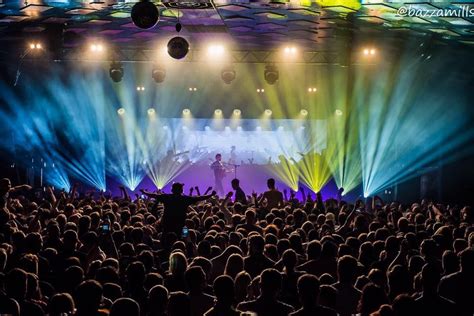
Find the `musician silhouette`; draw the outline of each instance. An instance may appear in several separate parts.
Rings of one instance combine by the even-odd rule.
[[[222,181],[225,177],[227,172],[225,167],[221,160],[222,160],[222,155],[220,154],[216,154],[215,159],[215,161],[211,164],[210,168],[213,170],[214,174],[215,182],[214,189],[219,195],[223,195],[224,191]]]

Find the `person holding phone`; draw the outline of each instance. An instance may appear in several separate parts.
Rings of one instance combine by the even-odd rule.
[[[210,195],[196,196],[189,196],[183,195],[183,188],[184,184],[180,183],[173,183],[172,187],[171,194],[157,194],[141,190],[142,194],[143,194],[155,199],[156,202],[160,202],[164,204],[164,210],[161,222],[163,233],[165,235],[170,232],[175,233],[179,238],[183,232],[182,230],[185,224],[186,214],[189,206],[201,201],[207,200],[217,194],[214,190]]]

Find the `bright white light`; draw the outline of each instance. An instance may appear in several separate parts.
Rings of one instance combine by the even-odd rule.
[[[370,52],[369,49],[367,49],[367,48],[363,50],[364,55],[369,55]]]
[[[31,48],[29,49],[41,49],[42,47],[41,43],[33,42],[34,43],[30,43],[29,47]]]
[[[308,92],[312,93],[310,92],[316,92],[317,90],[318,89],[314,87],[310,87],[309,89],[308,87]]]
[[[239,109],[234,109],[233,114],[237,116],[241,115],[241,110]]]
[[[272,110],[268,109],[267,109],[264,111],[265,115],[269,116],[272,115]]]
[[[197,88],[195,87],[194,86],[193,91],[197,91]]]
[[[370,49],[370,55],[375,55],[376,51],[375,49]]]
[[[288,46],[284,48],[284,50],[285,54],[295,54],[297,51],[296,47],[292,46]]]
[[[308,115],[308,111],[306,109],[302,109],[300,112],[301,115],[303,116],[307,116]]]
[[[104,46],[100,43],[92,43],[90,46],[90,50],[93,52],[103,52],[104,50]]]
[[[336,108],[335,113],[337,116],[341,116],[343,113],[341,110],[337,109]]]
[[[221,56],[224,54],[225,50],[224,46],[219,44],[213,44],[208,47],[208,53],[209,55],[214,57]]]
[[[151,115],[155,114],[155,109],[151,108],[150,107],[147,111],[148,114]]]
[[[145,87],[141,86],[137,86],[136,90],[137,88],[137,91],[144,91],[145,89]]]
[[[216,109],[214,112],[215,115],[222,115],[222,110],[220,109]]]
[[[182,113],[185,115],[188,115],[192,112],[188,109],[183,109]]]
[[[118,114],[120,115],[124,115],[125,113],[125,109],[123,108],[119,108],[117,111]]]

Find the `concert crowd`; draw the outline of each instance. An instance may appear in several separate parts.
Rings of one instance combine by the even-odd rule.
[[[0,314],[33,316],[40,315],[184,316],[283,315],[339,315],[343,316],[396,315],[474,315],[474,212],[470,206],[440,204],[436,201],[424,200],[408,205],[393,202],[387,203],[377,196],[365,201],[345,202],[340,189],[337,199],[329,199],[301,190],[297,193],[278,190],[273,179],[267,180],[268,192],[243,192],[237,179],[232,180],[233,191],[219,197],[212,188],[190,188],[180,183],[174,183],[170,192],[147,192],[131,197],[123,187],[122,195],[116,197],[101,193],[81,192],[75,185],[69,193],[48,188],[41,195],[33,194],[29,185],[13,186],[8,178],[0,179]]]

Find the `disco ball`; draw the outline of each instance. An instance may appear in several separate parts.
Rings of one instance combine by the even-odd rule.
[[[183,38],[178,36],[171,39],[168,43],[167,47],[168,53],[172,58],[176,59],[180,59],[184,58],[187,54],[189,50],[189,44],[186,39]]]
[[[159,12],[156,6],[151,2],[145,0],[136,3],[132,8],[131,16],[133,22],[136,27],[143,29],[149,29],[153,27],[158,23],[159,19]]]

